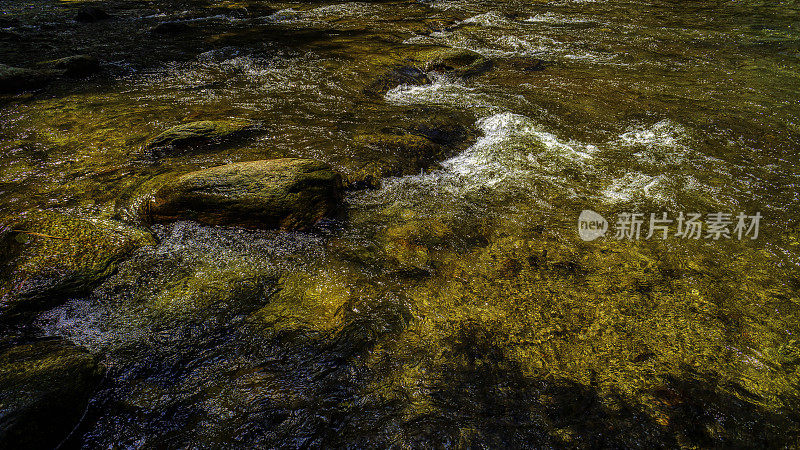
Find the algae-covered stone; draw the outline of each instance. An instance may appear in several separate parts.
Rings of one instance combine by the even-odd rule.
[[[385,73],[373,81],[363,92],[374,95],[382,95],[391,90],[401,85],[422,85],[429,84],[430,81],[426,74],[419,68],[409,65],[400,65],[391,68]]]
[[[150,139],[146,144],[146,149],[171,148],[185,148],[200,144],[211,144],[241,136],[252,130],[254,125],[252,121],[241,119],[230,119],[232,120],[198,121],[175,126]]]
[[[278,159],[244,162],[215,167],[186,174],[158,189],[143,206],[147,219],[154,222],[170,222],[178,220],[193,220],[210,225],[236,225],[251,228],[309,229],[324,218],[335,215],[341,196],[341,176],[324,163],[307,159],[284,158]]]
[[[450,114],[423,109],[410,112],[406,115],[398,117],[395,122],[403,127],[390,126],[356,132],[351,143],[349,158],[341,164],[348,188],[376,188],[380,186],[380,180],[386,177],[418,174],[434,167],[440,162],[456,154],[465,148],[476,132],[464,123],[471,123],[471,119],[454,114]]]
[[[350,188],[369,187],[378,187],[380,179],[390,176],[410,175],[418,173],[440,158],[447,151],[444,147],[423,136],[411,134],[366,134],[357,136],[352,140],[359,153],[368,153],[372,155],[372,160],[355,170],[347,174],[347,183]]]
[[[100,64],[96,57],[89,55],[75,55],[67,57],[40,63],[40,65],[61,72],[64,76],[73,77],[79,77],[89,75],[100,71]]]
[[[63,296],[83,292],[112,273],[116,267],[116,263],[137,248],[154,243],[152,236],[146,232],[111,220],[79,218],[51,212],[43,212],[4,221],[4,231],[0,237],[2,248],[0,252],[0,273],[5,281],[0,284],[0,312],[36,310],[52,306]]]
[[[102,371],[92,355],[62,340],[47,340],[30,344],[14,346],[0,354],[0,448],[55,448],[65,439],[81,419],[91,396],[102,376]]]
[[[0,93],[12,93],[29,89],[34,89],[42,87],[51,81],[56,77],[57,73],[50,70],[38,70],[14,67],[0,64]]]
[[[92,23],[104,20],[112,18],[106,11],[100,8],[93,6],[84,6],[80,8],[75,16],[75,21],[83,23]]]
[[[476,52],[465,49],[451,48],[445,48],[424,52],[419,55],[419,59],[425,62],[424,67],[426,71],[440,72],[454,75],[460,77],[468,77],[481,74],[489,70],[493,64],[491,60]]]

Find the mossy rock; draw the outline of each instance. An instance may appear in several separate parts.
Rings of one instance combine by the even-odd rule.
[[[341,164],[348,187],[352,189],[365,188],[377,188],[384,177],[414,175],[434,168],[442,161],[453,156],[467,147],[476,134],[474,129],[464,123],[472,123],[469,118],[422,109],[397,117],[395,123],[402,123],[403,127],[389,126],[355,132],[348,159]]]
[[[41,212],[4,221],[3,232],[0,236],[3,246],[0,252],[0,272],[5,280],[0,286],[0,311],[7,314],[14,312],[34,311],[54,306],[64,296],[84,292],[109,275],[114,271],[118,262],[138,247],[154,244],[154,239],[149,233],[111,220],[79,218],[51,212]]]
[[[335,216],[341,199],[341,176],[325,163],[307,159],[284,158],[278,159],[244,162],[215,167],[186,174],[158,189],[149,200],[143,203],[141,214],[147,221],[165,223],[181,220],[192,220],[209,225],[229,225],[263,229],[278,228],[289,230],[309,229],[326,217]]]
[[[88,55],[76,55],[40,63],[40,66],[60,72],[63,76],[72,77],[80,77],[92,74],[100,71],[100,64],[96,57]]]
[[[55,448],[67,438],[71,431],[81,420],[90,398],[102,376],[102,369],[92,355],[62,340],[47,340],[13,347],[0,354],[0,447],[11,449]]]
[[[195,146],[209,145],[242,137],[253,131],[255,125],[252,121],[241,119],[231,119],[233,120],[197,121],[179,125],[170,128],[147,141],[145,148],[152,151],[160,150],[154,153],[158,156],[162,153],[170,153],[171,151],[184,149]]]
[[[51,70],[38,70],[14,67],[0,64],[0,93],[15,93],[21,91],[40,88],[44,86],[57,77],[58,72]]]
[[[382,96],[392,89],[402,85],[421,85],[430,84],[430,80],[426,74],[419,68],[412,65],[396,65],[375,79],[368,87],[364,89],[364,93],[370,95]]]
[[[194,272],[168,286],[147,302],[146,307],[150,312],[168,317],[189,318],[207,317],[211,315],[236,314],[251,311],[267,301],[275,281],[271,274],[263,273],[235,265],[227,268],[201,267]]]
[[[358,154],[369,154],[372,160],[346,174],[348,188],[359,188],[364,187],[375,188],[379,187],[381,179],[386,177],[416,174],[425,169],[440,158],[447,151],[444,147],[423,136],[411,134],[367,134],[354,136],[353,144]]]
[[[416,58],[424,62],[424,69],[429,72],[438,72],[464,78],[481,74],[491,69],[494,63],[491,60],[476,52],[465,49],[451,48],[446,48],[427,51],[420,53]]]

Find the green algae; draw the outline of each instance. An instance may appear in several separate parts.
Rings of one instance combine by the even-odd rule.
[[[152,236],[144,231],[105,219],[86,219],[48,212],[41,212],[18,218],[12,218],[5,221],[3,261],[3,272],[6,279],[1,289],[4,309],[8,311],[16,309],[28,310],[43,306],[50,306],[62,296],[86,291],[115,271],[117,262],[139,247],[154,244]]]

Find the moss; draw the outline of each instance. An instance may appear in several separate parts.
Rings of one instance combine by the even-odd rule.
[[[172,127],[152,138],[146,144],[146,148],[151,149],[162,147],[168,147],[183,148],[199,144],[207,144],[216,141],[233,138],[246,132],[252,130],[253,124],[250,120],[235,119],[235,120],[201,121],[192,122]]]
[[[82,293],[115,271],[116,263],[140,246],[155,244],[150,233],[106,219],[86,219],[50,212],[39,212],[25,216],[5,219],[3,270],[6,280],[0,289],[3,307],[6,311],[45,308],[52,305],[65,295]]]
[[[145,221],[168,223],[178,220],[194,220],[211,225],[235,225],[252,228],[310,229],[324,218],[330,218],[336,215],[341,197],[341,176],[326,164],[315,160],[292,158],[235,163],[188,173],[156,190],[148,201],[143,204],[142,216]]]

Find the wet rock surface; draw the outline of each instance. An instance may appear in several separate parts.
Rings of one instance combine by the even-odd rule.
[[[155,243],[149,233],[114,221],[103,219],[89,219],[44,212],[22,217],[5,219],[2,230],[2,267],[3,281],[0,287],[0,302],[4,315],[39,310],[54,306],[67,295],[83,293],[112,273],[120,260],[127,256],[136,248]]]
[[[90,75],[99,72],[101,68],[98,59],[90,55],[76,55],[40,63],[41,66],[58,71],[64,76],[71,77],[80,77]]]
[[[253,130],[253,122],[246,120],[197,121],[174,126],[151,138],[145,144],[146,149],[155,153],[168,153],[180,151],[193,147],[209,146],[222,143],[226,140],[230,140],[242,137]]]
[[[7,348],[0,352],[0,444],[5,448],[20,448],[41,449],[54,448],[66,440],[83,417],[89,400],[102,376],[102,369],[92,355],[62,340],[53,339]]]
[[[40,88],[44,86],[56,78],[58,72],[50,70],[41,70],[13,67],[0,64],[0,93],[14,93],[25,90]]]
[[[235,225],[254,228],[309,229],[324,218],[335,216],[341,196],[341,176],[324,163],[312,160],[288,158],[237,163],[189,173],[158,189],[144,206],[143,212],[147,220],[155,222],[168,222],[178,220],[194,220],[211,225]]]

